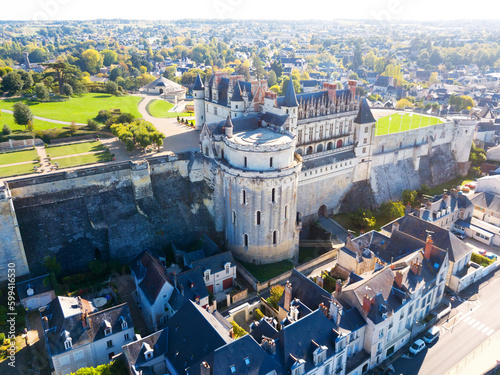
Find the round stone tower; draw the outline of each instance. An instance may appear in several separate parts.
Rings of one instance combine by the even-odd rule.
[[[252,118],[240,119],[246,123],[233,127],[229,117],[224,126],[232,129],[222,136],[222,157],[220,167],[224,197],[226,246],[241,260],[257,264],[271,263],[286,259],[296,258],[298,254],[299,226],[297,222],[297,186],[302,161],[294,156],[295,140],[290,132],[276,132],[258,125],[258,119],[252,127]]]
[[[193,89],[194,104],[195,114],[195,123],[196,129],[200,130],[205,122],[205,105],[204,101],[205,95],[205,90],[200,76],[197,73],[197,75]]]

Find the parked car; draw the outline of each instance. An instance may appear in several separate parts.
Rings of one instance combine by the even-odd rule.
[[[485,251],[487,250],[478,250],[478,253],[483,256],[485,256],[487,252]]]
[[[411,354],[416,355],[424,349],[425,347],[426,346],[424,341],[420,339],[418,339],[410,346],[409,351]]]
[[[484,256],[495,261],[497,260],[497,256],[494,254],[490,252],[486,252],[486,254]]]
[[[434,326],[433,326],[425,333],[423,339],[426,344],[430,344],[436,341],[438,338],[440,334],[440,330],[438,327]]]

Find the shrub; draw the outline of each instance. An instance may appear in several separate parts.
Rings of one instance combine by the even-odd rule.
[[[73,88],[70,84],[66,83],[64,83],[62,89],[63,94],[69,97],[73,95]]]
[[[93,131],[97,131],[99,129],[99,125],[98,122],[92,119],[88,119],[87,124],[89,129]]]
[[[259,321],[264,317],[264,315],[261,311],[260,309],[256,309],[255,312],[254,317],[255,315],[256,320],[260,320]]]
[[[37,83],[35,87],[35,93],[39,101],[44,101],[48,100],[50,96],[49,93],[48,88],[42,83]]]
[[[32,121],[31,121],[27,124],[26,129],[26,130],[30,132],[34,131],[34,125]]]
[[[399,201],[393,202],[395,201],[385,201],[387,202],[383,202],[380,206],[380,210],[382,214],[389,217],[393,219],[400,217],[404,215],[405,209],[404,205]]]
[[[25,103],[21,102],[17,102],[13,107],[14,113],[14,119],[16,123],[16,124],[23,125],[28,125],[33,119],[33,115],[29,107]]]
[[[3,135],[7,135],[11,134],[11,130],[9,126],[6,124],[4,124],[2,129],[2,133]]]
[[[97,121],[102,123],[106,123],[107,120],[113,117],[113,116],[109,110],[100,110],[98,114],[95,119]]]
[[[77,131],[78,130],[78,126],[76,125],[75,121],[72,121],[70,126],[69,127],[70,131],[73,133]]]
[[[118,91],[118,85],[113,81],[107,81],[105,85],[105,89],[107,93],[112,95],[116,95]]]
[[[376,222],[376,220],[373,214],[370,210],[365,210],[361,208],[358,209],[358,210],[350,214],[350,217],[353,223],[358,227],[362,228],[371,227],[375,226]]]
[[[5,340],[5,335],[4,333],[0,333],[0,345],[3,345]]]
[[[237,338],[242,337],[248,334],[245,330],[234,321],[232,321],[231,324],[233,328],[234,338]]]

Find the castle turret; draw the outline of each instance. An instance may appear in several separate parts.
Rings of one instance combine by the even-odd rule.
[[[372,153],[372,148],[374,141],[376,126],[376,121],[370,109],[367,99],[363,98],[360,104],[359,110],[354,122],[354,142],[355,146],[354,150],[355,154],[358,158],[358,162],[355,175],[355,181],[365,180],[369,178],[370,166],[370,161]]]
[[[201,129],[205,120],[205,106],[204,102],[205,94],[205,89],[199,74],[197,75],[193,89],[194,104],[195,114],[195,119],[196,127],[199,131]]]
[[[289,131],[296,135],[297,133],[298,106],[296,95],[292,79],[290,77],[285,95],[282,102],[281,107],[284,111],[284,114],[289,114]]]
[[[230,115],[228,116],[226,120],[225,126],[224,127],[225,131],[225,135],[229,138],[232,138],[233,134],[233,126]]]
[[[231,98],[231,116],[234,118],[240,117],[244,111],[244,98],[243,100],[240,84],[237,82],[234,87],[233,94]]]

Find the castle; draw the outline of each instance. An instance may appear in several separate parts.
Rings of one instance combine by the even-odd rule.
[[[254,263],[269,263],[297,256],[299,235],[303,222],[334,212],[350,210],[362,204],[375,205],[389,199],[399,199],[402,189],[417,189],[423,184],[431,186],[444,182],[467,172],[469,154],[476,121],[465,117],[446,119],[444,123],[398,133],[376,136],[375,117],[366,100],[355,97],[356,82],[350,80],[347,89],[337,90],[335,85],[326,83],[320,92],[296,94],[292,84],[288,85],[285,95],[280,97],[268,90],[265,81],[244,82],[242,77],[217,72],[204,85],[198,76],[194,85],[195,115],[200,137],[200,153],[148,157],[140,162],[114,163],[7,180],[0,185],[0,256],[5,260],[0,272],[5,279],[7,263],[17,263],[17,275],[44,272],[43,259],[46,255],[55,256],[65,272],[80,272],[93,259],[128,261],[144,248],[159,248],[173,241],[179,245],[186,244],[196,236],[206,233],[233,251],[237,258]]]
[[[397,165],[399,161],[411,160],[411,170],[396,173],[419,173],[421,157],[432,155],[432,150],[442,144],[450,144],[449,162],[455,167],[467,163],[475,121],[463,120],[400,134],[375,137],[376,122],[366,99],[356,98],[356,81],[348,81],[348,89],[338,90],[335,84],[325,83],[322,91],[297,95],[290,80],[283,97],[267,90],[266,81],[244,82],[241,76],[216,72],[204,86],[198,74],[193,90],[195,103],[196,124],[201,131],[200,142],[202,153],[211,167],[207,175],[218,194],[213,195],[223,209],[221,217],[216,217],[216,225],[224,234],[225,244],[241,260],[256,263],[270,263],[298,256],[298,237],[301,226],[301,216],[324,215],[337,209],[342,198],[355,183],[371,182],[372,192],[379,189],[371,178],[372,171],[379,166]],[[355,198],[362,201],[368,198],[359,193]],[[420,184],[404,183],[413,187]]]

